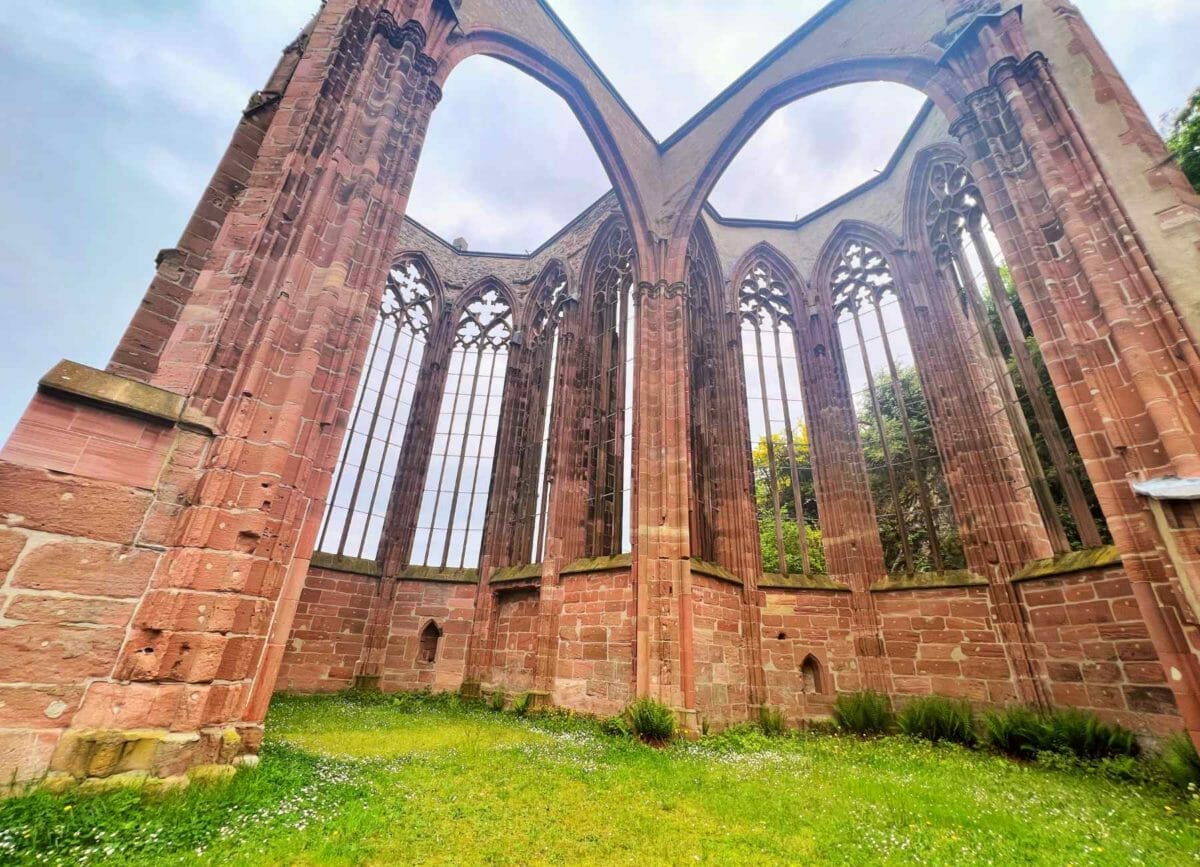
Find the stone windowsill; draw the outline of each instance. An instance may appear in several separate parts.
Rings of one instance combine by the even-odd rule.
[[[941,572],[919,572],[912,575],[902,574],[891,574],[871,586],[871,592],[888,592],[912,590],[958,588],[962,587],[987,587],[987,580],[967,570],[949,570]]]
[[[1112,545],[1061,554],[1055,557],[1031,562],[1016,573],[1012,579],[1013,583],[1064,575],[1096,568],[1108,567],[1120,565],[1121,557],[1116,547]]]
[[[693,558],[690,560],[692,572],[739,586],[743,586],[743,580],[726,569],[714,563],[697,558]]]
[[[824,575],[815,575],[764,573],[758,583],[760,589],[823,590],[841,592],[849,592],[849,587]]]

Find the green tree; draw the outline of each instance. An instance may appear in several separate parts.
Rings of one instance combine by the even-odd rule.
[[[963,568],[965,561],[938,453],[928,408],[915,368],[906,365],[897,371],[912,438],[911,453],[900,411],[899,397],[889,374],[881,374],[873,381],[883,423],[883,437],[876,420],[869,391],[862,392],[857,410],[858,423],[888,572],[901,573],[906,569],[903,541],[907,539],[915,571],[932,571],[935,567],[929,529],[922,500],[922,487],[927,492],[933,529],[945,569]],[[894,470],[896,497],[892,492],[892,480],[884,450],[885,442]]]
[[[1069,471],[1079,479],[1091,513],[1096,521],[1102,539],[1108,543],[1110,538],[1101,508],[1069,429],[1066,418],[1037,341],[1033,336],[1027,314],[1017,294],[1015,283],[1007,266],[1001,266],[1000,272],[1007,294],[1024,334],[1027,349],[1038,375],[1038,385],[1047,396],[1054,415],[1055,423],[1063,435],[1070,459]],[[1066,503],[1060,475],[1051,458],[1044,434],[1038,426],[1030,398],[1008,345],[994,298],[988,297],[985,302],[991,325],[1001,343],[1006,358],[1009,375],[1015,387],[1020,405],[1032,433],[1036,449],[1068,540],[1074,549],[1081,547],[1077,523]]]
[[[758,516],[764,572],[802,574],[803,562],[800,528],[796,513],[796,498],[793,493],[791,461],[785,433],[779,432],[771,434],[771,445],[775,460],[775,478],[778,489],[785,562],[781,568],[775,530],[774,507],[771,491],[770,454],[767,437],[762,437],[752,452],[756,508]],[[824,573],[826,569],[821,533],[816,524],[817,511],[812,472],[810,444],[806,426],[799,425],[793,435],[797,477],[800,485],[800,503],[805,519],[805,535],[811,573]]]
[[[1194,188],[1200,191],[1200,88],[1191,95],[1186,105],[1179,113],[1167,131],[1166,142],[1169,149],[1176,157],[1184,173]]]

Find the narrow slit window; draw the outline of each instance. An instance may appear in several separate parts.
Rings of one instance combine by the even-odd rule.
[[[418,644],[418,660],[423,663],[432,663],[436,662],[440,642],[443,632],[434,621],[430,621],[421,631]]]
[[[446,568],[474,568],[478,563],[495,454],[500,411],[513,326],[512,309],[503,292],[496,285],[487,285],[465,304],[455,333],[429,467],[425,479],[411,563]]]
[[[634,291],[635,266],[632,241],[625,225],[618,222],[610,226],[599,239],[591,276],[591,303],[594,344],[590,393],[593,399],[593,422],[590,442],[592,477],[588,506],[588,556],[603,556],[631,550],[631,530],[633,475],[633,425],[634,355],[636,347],[637,312]]]
[[[742,344],[753,473],[753,488],[758,518],[764,572],[808,575],[825,571],[817,513],[808,431],[805,421],[794,317],[788,288],[770,262],[761,258],[750,266],[739,286]]]
[[[543,282],[538,309],[533,324],[533,339],[542,373],[541,382],[541,426],[537,462],[531,562],[541,562],[545,555],[546,536],[548,531],[548,510],[554,475],[551,457],[554,453],[553,439],[556,427],[556,397],[559,389],[558,378],[558,366],[561,338],[560,324],[565,313],[568,300],[566,275],[561,267],[555,267]]]
[[[421,261],[412,259],[399,262],[389,274],[342,451],[335,472],[316,550],[339,555],[371,559],[377,558],[387,508],[432,320],[433,293],[431,280]]]

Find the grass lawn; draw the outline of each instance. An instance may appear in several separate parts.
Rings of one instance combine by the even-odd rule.
[[[259,768],[240,771],[231,782],[162,796],[127,792],[92,796],[35,794],[0,802],[0,863],[264,864],[551,863],[692,863],[1179,864],[1200,862],[1200,809],[1165,790],[1114,781],[1093,772],[1053,770],[954,747],[937,747],[900,738],[866,741],[817,734],[771,739],[751,731],[658,749],[601,734],[595,722],[553,716],[526,720],[449,700],[414,696],[339,698],[276,698]]]

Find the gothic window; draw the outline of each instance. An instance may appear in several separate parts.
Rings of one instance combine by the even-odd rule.
[[[926,403],[905,329],[891,267],[883,254],[864,240],[847,239],[832,275],[833,301],[855,402],[859,426],[888,572],[909,574],[962,566],[962,552]]]
[[[803,693],[810,695],[820,694],[825,691],[821,667],[819,661],[811,654],[807,654],[801,665],[801,672],[803,687]]]
[[[537,354],[541,393],[541,424],[539,434],[533,524],[533,541],[530,561],[536,563],[544,559],[550,493],[553,482],[553,469],[551,465],[552,439],[555,428],[555,411],[558,388],[558,365],[561,337],[560,325],[569,301],[566,275],[561,266],[556,263],[543,279],[533,322],[532,334],[533,348]]]
[[[475,567],[480,556],[485,515],[495,454],[498,425],[513,326],[512,309],[499,285],[487,283],[465,303],[456,328],[430,461],[424,485],[411,562],[444,568]]]
[[[596,241],[599,247],[593,251],[590,277],[593,348],[590,389],[593,400],[593,422],[590,434],[590,463],[592,475],[588,506],[588,556],[601,556],[631,550],[630,520],[632,503],[633,382],[637,319],[634,291],[635,262],[632,240],[624,223],[617,222],[610,225]]]
[[[432,663],[436,661],[439,644],[442,636],[442,631],[434,621],[430,621],[421,631],[419,636],[418,659],[421,663]]]
[[[753,473],[753,489],[757,509],[764,573],[805,574],[824,571],[824,558],[816,519],[817,513],[807,427],[805,423],[794,317],[789,288],[776,268],[765,258],[759,258],[749,268],[738,285],[742,344]]]
[[[371,559],[377,557],[384,519],[432,319],[433,298],[432,281],[421,260],[407,259],[397,264],[389,274],[340,459],[336,470],[317,548],[328,553]]]
[[[1011,277],[983,207],[981,195],[969,171],[955,161],[936,162],[929,171],[924,204],[925,223],[935,261],[957,294],[967,316],[978,328],[982,344],[991,361],[994,380],[1010,422],[1048,532],[1058,549],[1099,546],[1106,537],[1102,514],[1084,472],[1081,461]]]

